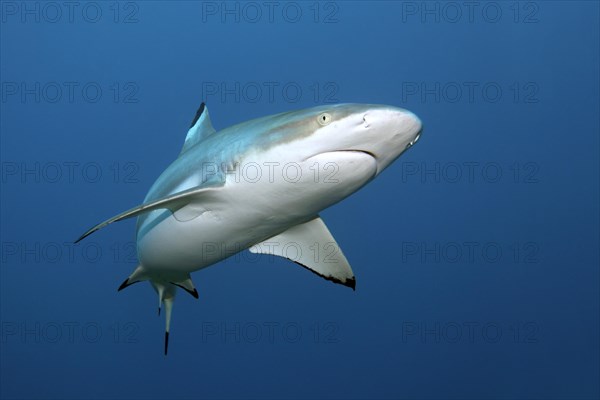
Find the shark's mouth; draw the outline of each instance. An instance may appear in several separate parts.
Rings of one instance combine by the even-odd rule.
[[[306,167],[313,171],[315,167],[323,172],[324,178],[314,183],[336,183],[339,188],[342,192],[350,190],[348,194],[357,189],[378,174],[380,170],[380,165],[376,155],[369,151],[365,151],[357,149],[345,149],[343,150],[333,150],[317,154],[307,159]],[[335,197],[341,192],[331,195]]]
[[[362,153],[367,155],[371,157],[376,160],[377,160],[377,156],[373,153],[369,151],[365,150],[355,149],[348,149],[346,150],[339,150],[337,151],[345,152],[349,152]]]
[[[339,150],[336,152],[345,153],[353,153],[356,155],[362,154],[366,155],[371,158],[373,163],[374,163],[375,169],[373,176],[373,177],[376,176],[380,171],[381,173],[380,167],[380,163],[378,158],[376,154],[372,152],[367,150],[353,149],[348,149],[344,150]]]
[[[371,152],[366,150],[354,149],[344,149],[340,150],[334,150],[315,154],[305,159],[305,161],[314,157],[325,154],[330,153],[339,153],[337,152],[344,153],[360,153],[368,155],[376,161],[378,160],[378,158],[375,154]]]

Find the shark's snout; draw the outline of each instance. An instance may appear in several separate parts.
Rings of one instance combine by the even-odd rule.
[[[422,122],[416,115],[409,111],[401,108],[390,106],[371,106],[358,115],[360,126],[353,136],[353,142],[349,149],[358,150],[371,155],[378,163],[377,173],[381,172],[406,150],[414,145],[418,140],[422,131]]]
[[[411,113],[411,117],[412,117],[414,121],[412,131],[413,131],[412,136],[413,138],[409,142],[406,147],[406,149],[407,149],[413,146],[420,138],[423,130],[423,126],[421,120],[415,115]]]

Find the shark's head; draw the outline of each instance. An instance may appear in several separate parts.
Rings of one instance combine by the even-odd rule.
[[[422,124],[419,118],[411,112],[397,107],[382,105],[358,104],[338,104],[329,106],[321,106],[305,110],[295,118],[291,118],[288,114],[286,119],[293,119],[296,124],[301,122],[305,130],[304,135],[309,134],[312,150],[315,154],[336,151],[359,151],[371,155],[377,162],[377,175],[381,172],[406,150],[416,143],[420,136],[422,129]]]

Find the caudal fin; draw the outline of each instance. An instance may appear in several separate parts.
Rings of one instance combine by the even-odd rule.
[[[166,321],[165,328],[165,333],[164,352],[165,356],[167,355],[168,351],[168,347],[170,327],[171,318],[173,305],[174,297],[170,297],[172,298],[168,298],[164,299],[165,309],[165,317]]]
[[[181,279],[171,282],[159,282],[151,280],[150,281],[158,295],[159,305],[159,316],[161,311],[161,306],[164,305],[165,313],[165,325],[164,348],[164,354],[167,355],[173,306],[176,292],[178,287],[183,289],[194,297],[199,298],[198,293],[192,282],[190,277],[187,275]]]
[[[178,287],[183,289],[195,298],[199,297],[198,292],[193,283],[189,274],[182,275],[171,281],[154,280],[148,272],[140,265],[134,271],[120,286],[118,290],[122,290],[138,282],[148,280],[157,293],[158,297],[158,314],[160,317],[162,308],[164,305],[165,313],[165,327],[164,350],[165,355],[167,355],[170,330],[170,326],[175,295]]]

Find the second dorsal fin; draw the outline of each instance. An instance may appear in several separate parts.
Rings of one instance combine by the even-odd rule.
[[[216,132],[212,125],[208,111],[204,101],[198,109],[186,136],[184,144],[181,153],[185,152],[194,145]]]

